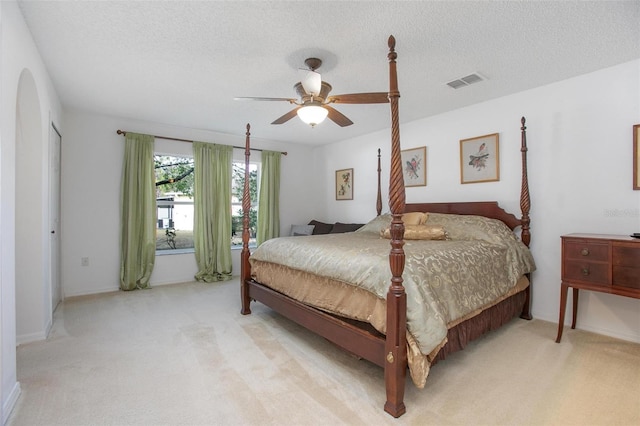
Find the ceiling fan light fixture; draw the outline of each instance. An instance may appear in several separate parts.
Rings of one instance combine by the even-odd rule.
[[[321,106],[317,105],[309,105],[301,107],[297,110],[297,114],[302,121],[312,127],[314,127],[318,124],[324,121],[328,114],[328,110]]]

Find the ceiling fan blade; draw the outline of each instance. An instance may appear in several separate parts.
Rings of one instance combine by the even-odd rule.
[[[322,80],[321,79],[321,75],[317,72],[311,70],[307,70],[299,69],[304,74],[301,78],[301,83],[306,93],[310,94],[314,96],[318,96],[320,92]]]
[[[322,106],[328,110],[328,118],[330,119],[340,126],[345,127],[353,124],[353,122],[348,118],[340,112],[333,108],[327,105]]]
[[[370,93],[365,93],[345,94],[329,96],[326,103],[360,104],[385,103],[389,103],[388,94],[387,92],[372,92]]]
[[[282,98],[260,97],[235,97],[234,100],[243,101],[248,101],[246,100],[253,101],[286,101],[292,104],[296,104],[297,103],[297,99],[291,98]]]
[[[276,124],[282,124],[288,121],[297,115],[297,110],[301,107],[298,107],[294,109],[285,114],[274,121],[270,124],[278,125]]]

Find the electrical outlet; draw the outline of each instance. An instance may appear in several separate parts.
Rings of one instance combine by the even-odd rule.
[[[81,260],[81,266],[89,266],[89,258],[87,257],[82,257]]]

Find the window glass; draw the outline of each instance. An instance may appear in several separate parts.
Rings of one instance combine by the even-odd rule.
[[[194,251],[193,231],[194,215],[193,195],[194,173],[194,162],[192,157],[164,155],[155,155],[156,193],[157,207],[156,226],[156,252],[161,253],[173,253]]]
[[[232,198],[231,202],[232,210],[232,247],[242,247],[243,212],[242,207],[242,200],[244,188],[245,172],[245,165],[244,161],[234,161],[232,169]],[[249,163],[249,184],[251,200],[251,207],[249,211],[249,227],[250,233],[249,246],[255,246],[256,242],[258,199],[258,183],[259,163]]]
[[[156,178],[156,200],[157,204],[156,223],[156,253],[161,254],[193,252],[194,248],[193,234],[194,214],[194,193],[193,189],[194,171],[194,162],[192,157],[173,155],[156,154],[154,157]],[[242,198],[244,187],[244,161],[234,160],[232,167],[232,187],[231,196],[232,234],[230,243],[232,247],[242,247],[242,222],[243,218],[242,203]],[[256,243],[259,163],[250,163],[250,172],[249,181],[251,197],[251,207],[249,212],[250,246],[254,247]]]

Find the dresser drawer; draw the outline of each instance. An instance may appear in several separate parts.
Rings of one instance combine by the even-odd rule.
[[[618,244],[614,244],[612,249],[613,259],[613,279],[612,281],[613,285],[636,289],[640,289],[640,245],[636,244],[626,245]]]
[[[597,261],[608,262],[609,258],[609,249],[610,245],[606,243],[589,242],[583,241],[567,240],[564,245],[564,257],[567,259],[583,259],[591,261]]]
[[[565,260],[563,266],[563,274],[562,279],[569,281],[578,281],[587,282],[595,284],[601,284],[607,286],[611,284],[609,275],[610,267],[609,263],[594,263],[577,260]]]
[[[613,285],[627,287],[631,288],[640,289],[640,267],[636,267],[616,266],[614,264],[612,274],[613,272]]]
[[[636,268],[640,268],[640,244],[629,245],[631,246],[621,245],[614,245],[612,249],[613,257],[613,264],[620,266]]]

